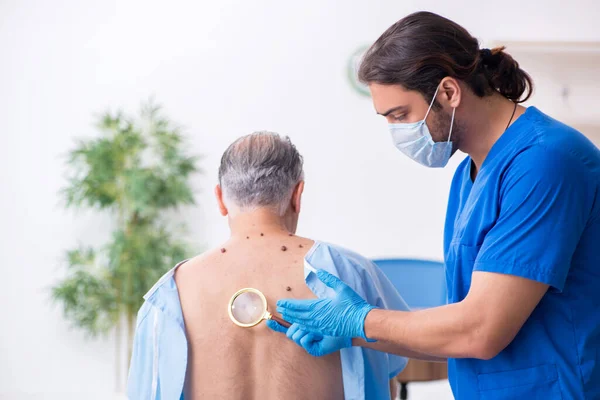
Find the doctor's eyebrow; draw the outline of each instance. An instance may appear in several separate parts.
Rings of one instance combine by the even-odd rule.
[[[407,106],[399,106],[392,108],[387,111],[383,113],[376,112],[378,114],[385,117],[389,115],[391,113],[400,110],[406,110],[407,108]]]

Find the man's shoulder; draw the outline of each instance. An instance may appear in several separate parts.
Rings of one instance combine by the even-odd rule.
[[[330,242],[322,241],[315,241],[315,251],[323,250],[336,253],[341,256],[351,259],[361,260],[368,260],[368,258],[355,251],[343,246],[335,244]]]
[[[213,258],[217,251],[217,248],[200,254],[191,258],[182,260],[174,266],[162,276],[144,296],[145,301],[155,297],[160,296],[160,294],[166,291],[170,293],[176,289],[178,280],[179,281],[192,278],[195,275],[202,270],[203,266],[210,264],[210,260]]]
[[[582,133],[576,129],[561,122],[545,114],[533,107],[529,107],[527,111],[530,115],[529,119],[532,132],[528,135],[521,135],[515,143],[519,148],[519,152],[515,159],[525,165],[535,169],[546,168],[551,168],[557,171],[576,171],[583,173],[591,166],[597,166],[600,161],[600,153],[595,145]]]
[[[322,262],[324,260],[330,261],[337,267],[344,266],[346,270],[356,273],[367,270],[370,271],[374,264],[370,259],[355,251],[342,246],[322,241],[316,241],[314,249],[306,261],[318,261]]]
[[[176,282],[194,278],[205,273],[207,268],[214,265],[219,262],[219,256],[221,251],[221,247],[217,247],[212,249],[211,249],[186,260],[175,267],[173,271],[173,275]]]

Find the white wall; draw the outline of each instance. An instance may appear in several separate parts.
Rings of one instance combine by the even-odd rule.
[[[336,1],[313,0],[301,2],[220,0],[207,2],[120,0],[98,2],[87,0],[29,1],[0,1],[0,240],[0,267],[4,274],[0,296],[0,399],[105,398],[114,390],[112,340],[87,341],[79,331],[71,331],[58,310],[49,305],[47,289],[61,276],[60,259],[62,252],[78,242],[99,243],[109,222],[88,212],[76,215],[62,211],[56,194],[63,183],[63,155],[77,137],[94,134],[92,114],[111,106],[136,111],[140,101],[152,95],[166,106],[168,114],[189,129],[191,152],[203,155],[204,175],[196,177],[198,208],[185,214],[197,243],[212,247],[227,237],[226,222],[217,214],[212,194],[220,154],[235,137],[261,128],[289,134],[305,157],[307,184],[300,234],[335,242],[371,256],[411,256],[442,259],[442,232],[449,181],[460,157],[456,157],[445,170],[426,170],[400,155],[392,146],[384,120],[375,116],[369,100],[354,93],[347,82],[345,68],[349,56],[357,47],[370,42],[403,15],[421,8],[435,11],[458,21],[483,40],[600,40],[598,3],[594,0],[571,0],[567,9],[560,0],[545,1],[543,6],[520,0],[499,2],[423,0],[387,1]],[[414,389],[414,398],[446,398],[450,397],[446,383]]]

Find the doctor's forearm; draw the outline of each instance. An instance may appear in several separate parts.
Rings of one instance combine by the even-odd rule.
[[[376,342],[366,342],[365,340],[358,338],[354,338],[352,341],[352,345],[367,348],[386,353],[389,353],[413,359],[432,362],[447,362],[447,357],[438,357],[414,351],[407,348],[403,348],[396,344],[390,343],[380,340]]]
[[[481,331],[477,316],[470,314],[461,302],[449,305],[423,310],[409,312],[374,309],[367,316],[365,322],[365,334],[369,338],[385,342],[385,351],[410,357],[407,353],[408,348],[414,353],[432,356],[436,358],[485,358],[485,338]]]

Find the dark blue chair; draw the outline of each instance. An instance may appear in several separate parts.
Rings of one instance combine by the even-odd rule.
[[[375,259],[374,262],[384,273],[396,288],[411,309],[415,309],[435,307],[447,304],[447,296],[444,263],[435,261],[412,259]],[[409,381],[424,381],[444,379],[447,377],[447,370],[445,366],[440,370],[440,365],[428,369],[424,374],[419,372],[419,378],[403,379],[401,373],[398,380],[400,384],[400,400],[408,399],[407,385]]]

